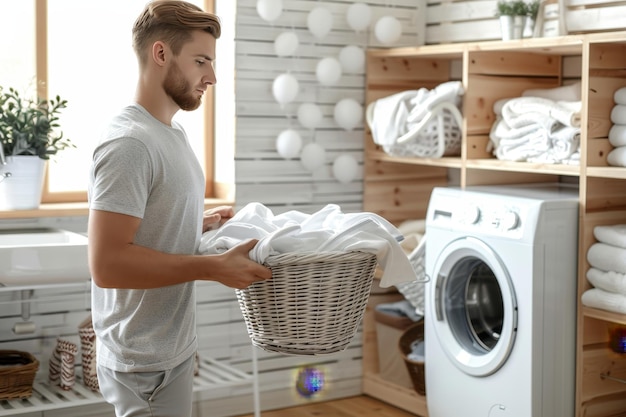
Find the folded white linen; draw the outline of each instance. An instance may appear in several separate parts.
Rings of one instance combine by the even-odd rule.
[[[522,96],[526,97],[528,96],[546,98],[555,101],[581,101],[581,82],[577,82],[570,85],[543,89],[529,89],[522,92]]]
[[[613,166],[626,167],[626,146],[619,146],[611,150],[607,155],[607,164]]]
[[[591,266],[606,271],[613,271],[621,273],[626,273],[626,249],[600,242],[592,244],[587,253],[587,260]]]
[[[612,108],[610,116],[610,119],[612,123],[622,125],[626,125],[626,104],[617,104]]]
[[[503,106],[502,115],[510,126],[517,126],[518,124],[514,119],[521,118],[525,121],[529,119],[539,123],[546,118],[553,119],[567,126],[580,127],[580,113],[582,106],[582,102],[578,101],[577,102],[555,101],[538,97],[532,97],[528,96],[515,98],[510,100]]]
[[[582,293],[581,300],[582,304],[586,306],[622,314],[626,314],[626,296],[605,291],[598,288],[592,288]]]
[[[218,229],[204,233],[202,237],[199,252],[205,254],[221,253],[248,239],[258,239],[258,243],[250,252],[250,258],[261,264],[271,255],[294,252],[327,251],[360,251],[375,254],[383,274],[379,286],[384,287],[415,280],[417,276],[399,242],[403,238],[398,229],[382,217],[372,213],[342,213],[338,205],[330,204],[312,215],[291,211],[275,216],[270,209],[259,203],[249,203]]]
[[[626,224],[614,224],[612,225],[599,225],[594,227],[593,232],[594,236],[599,242],[623,248],[626,248]]]
[[[621,87],[616,90],[614,94],[614,102],[617,104],[626,105],[626,87]]]
[[[626,274],[613,271],[604,271],[593,267],[588,270],[586,275],[589,282],[595,287],[605,291],[620,294],[626,296]]]
[[[613,124],[609,131],[608,138],[610,143],[615,147],[620,146],[626,146],[626,125]]]

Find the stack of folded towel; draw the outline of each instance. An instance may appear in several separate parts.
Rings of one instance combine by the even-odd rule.
[[[579,165],[580,121],[581,102],[580,97],[580,83],[548,89],[534,89],[524,91],[521,97],[500,99],[494,105],[495,121],[491,128],[488,150],[501,160],[520,161]]]
[[[611,112],[611,121],[613,124],[609,132],[609,141],[615,148],[608,154],[607,159],[608,164],[612,166],[617,166],[626,167],[626,87],[622,87],[615,91],[614,96],[614,100],[615,104]]]
[[[591,267],[587,272],[587,279],[594,287],[584,292],[581,299],[583,305],[626,315],[626,224],[611,225],[598,226],[594,227],[594,237],[598,240],[588,249],[587,259]]]

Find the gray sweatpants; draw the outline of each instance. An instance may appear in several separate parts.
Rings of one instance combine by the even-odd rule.
[[[106,401],[114,406],[117,417],[192,417],[192,398],[194,367],[194,355],[190,358],[175,368],[167,370],[154,372],[118,372],[101,366],[97,367],[98,380],[101,393]]]

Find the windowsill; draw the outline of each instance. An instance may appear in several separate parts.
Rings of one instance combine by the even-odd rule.
[[[0,219],[18,219],[31,218],[60,217],[87,216],[89,210],[86,202],[80,203],[59,203],[41,204],[38,209],[26,210],[0,211]],[[234,206],[234,201],[218,198],[207,198],[205,201],[205,209],[223,205],[229,205]]]

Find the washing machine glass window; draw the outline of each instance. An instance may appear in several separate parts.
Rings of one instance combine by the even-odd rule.
[[[490,267],[479,258],[468,256],[457,263],[452,269],[448,279],[445,304],[446,312],[452,331],[455,335],[458,342],[476,354],[484,354],[496,347],[502,331],[504,319],[504,309],[501,291],[498,281]]]
[[[471,375],[484,376],[492,374],[504,364],[514,344],[517,325],[517,306],[514,290],[509,275],[497,255],[483,242],[473,237],[465,237],[449,244],[440,255],[436,263],[435,302],[436,315],[435,326],[437,336],[442,340],[441,344],[452,361],[458,368]]]

